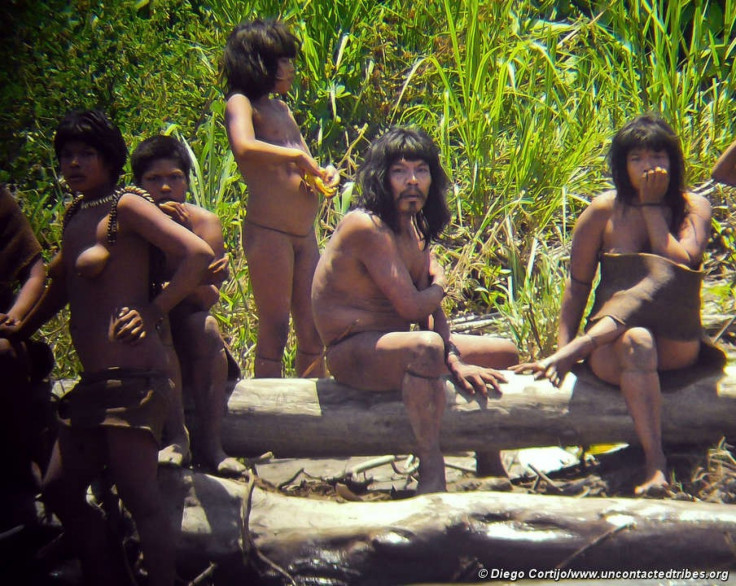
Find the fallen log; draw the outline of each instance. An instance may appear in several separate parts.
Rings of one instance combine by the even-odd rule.
[[[245,484],[181,470],[161,469],[159,475],[173,522],[182,528],[177,547],[179,562],[204,567],[213,562],[230,583],[246,574],[243,543],[252,541],[262,557],[252,562],[262,575],[271,576],[274,583],[289,583],[288,574],[295,584],[344,584],[379,585],[421,582],[477,582],[479,578],[503,578],[498,572],[516,572],[515,578],[547,577],[549,581],[571,577],[571,570],[668,571],[706,571],[706,580],[724,580],[722,571],[735,568],[736,509],[727,505],[613,498],[576,498],[487,492],[438,494],[382,503],[342,503],[285,496],[255,487],[250,508]],[[668,576],[672,581],[688,577],[682,574]]]
[[[248,456],[271,451],[278,457],[329,457],[410,453],[414,445],[408,420],[398,392],[367,392],[340,385],[332,379],[247,379],[239,382],[230,396],[222,433],[224,447],[230,454]],[[556,390],[548,381],[534,381],[531,376],[507,373],[508,383],[502,386],[503,396],[485,399],[460,393],[451,382],[446,382],[447,406],[442,425],[441,442],[444,452],[467,451],[488,452],[493,450],[555,445],[587,445],[619,442],[636,443],[632,420],[619,390],[597,379],[584,368],[569,374],[561,388]],[[662,433],[665,444],[698,445],[713,443],[723,437],[736,436],[736,364],[724,368],[690,369],[663,375]]]

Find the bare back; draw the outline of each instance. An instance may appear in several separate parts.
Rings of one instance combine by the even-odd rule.
[[[413,322],[423,319],[421,315],[410,316],[402,311],[402,304],[396,300],[410,297],[412,290],[426,288],[429,264],[429,251],[422,243],[417,233],[398,235],[374,215],[358,210],[348,213],[338,226],[325,249],[315,272],[312,290],[312,303],[316,326],[324,343],[328,345],[352,333],[371,331],[383,332],[408,330]],[[427,310],[425,318],[432,312]]]
[[[240,171],[248,186],[248,221],[296,235],[305,235],[312,231],[318,208],[318,197],[304,182],[299,168],[295,163],[269,160],[255,156],[249,159],[236,156]],[[227,100],[226,125],[233,151],[237,152],[239,142],[244,140],[259,141],[268,145],[297,149],[310,154],[295,120],[288,107],[282,100],[265,96],[253,102],[243,95],[236,93]]]

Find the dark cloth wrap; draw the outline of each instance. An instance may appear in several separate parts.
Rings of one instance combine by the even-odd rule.
[[[631,253],[623,254],[603,253],[600,262],[600,281],[595,292],[595,302],[588,319],[587,327],[607,316],[628,327],[644,327],[652,331],[656,336],[676,340],[693,340],[701,338],[702,330],[700,317],[701,303],[700,293],[704,272],[690,269],[658,255],[646,253]]]
[[[61,424],[71,428],[117,427],[145,430],[152,434],[158,444],[161,440],[161,435],[166,417],[171,387],[171,381],[161,372],[136,369],[111,368],[100,372],[90,373],[82,373],[80,382],[60,398],[58,405],[58,419]]]

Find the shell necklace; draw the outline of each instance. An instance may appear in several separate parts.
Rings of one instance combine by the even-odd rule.
[[[101,198],[90,200],[82,200],[80,207],[83,210],[90,208],[96,207],[110,202],[114,200],[117,194],[114,192],[106,196]]]

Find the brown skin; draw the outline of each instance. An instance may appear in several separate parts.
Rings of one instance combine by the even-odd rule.
[[[419,493],[445,491],[444,464],[439,444],[440,423],[446,400],[442,375],[451,374],[463,389],[486,396],[489,385],[496,393],[505,378],[496,370],[517,363],[517,350],[511,342],[487,337],[451,335],[441,304],[445,286],[444,273],[416,229],[415,215],[424,205],[430,183],[417,177],[417,162],[406,162],[410,169],[404,180],[405,186],[394,185],[397,209],[400,213],[400,228],[397,234],[377,217],[364,211],[352,211],[345,216],[330,239],[315,273],[312,295],[315,323],[326,346],[328,368],[339,382],[371,391],[401,390],[417,444],[420,467]],[[466,361],[453,353],[445,361],[444,348],[451,339]],[[425,331],[410,331],[412,324],[420,324]],[[412,192],[406,198],[399,196],[404,191]]]
[[[191,389],[201,421],[200,434],[195,439],[197,461],[207,469],[215,473],[231,476],[245,473],[245,467],[234,458],[228,457],[221,444],[221,424],[224,413],[227,372],[227,359],[223,342],[216,320],[208,311],[219,299],[219,288],[228,276],[228,261],[225,251],[221,222],[215,214],[203,208],[185,202],[188,182],[185,174],[173,159],[160,159],[152,162],[141,178],[141,185],[167,215],[205,241],[214,252],[215,259],[210,265],[206,280],[191,293],[170,314],[174,345],[184,383]],[[179,405],[174,405],[167,424],[176,430],[184,427],[181,393],[176,393]],[[180,260],[179,256],[166,256],[165,279],[173,275]]]
[[[732,186],[736,186],[736,140],[721,154],[712,171],[712,180]]]
[[[296,364],[297,375],[323,376],[322,346],[312,318],[309,294],[319,252],[314,230],[314,223],[318,208],[318,196],[304,181],[305,173],[321,177],[329,187],[337,185],[339,176],[333,167],[321,168],[312,157],[288,106],[282,100],[266,95],[252,102],[244,94],[234,93],[227,101],[225,119],[230,145],[240,170],[248,186],[248,208],[243,240],[259,322],[255,366],[255,377],[281,377],[282,357],[288,334],[290,313],[293,319],[298,346]],[[293,80],[294,69],[290,59],[281,59],[275,93],[286,94]]]
[[[645,455],[645,481],[634,489],[637,495],[660,492],[667,486],[666,463],[661,440],[661,396],[658,372],[690,366],[697,360],[700,340],[681,341],[655,336],[647,329],[638,327],[628,328],[609,318],[602,319],[589,329],[585,335],[578,336],[578,330],[591,288],[569,279],[562,300],[557,352],[543,360],[514,367],[517,372],[533,372],[537,378],[545,377],[558,387],[574,363],[586,358],[597,377],[621,388]],[[573,234],[570,266],[571,273],[579,281],[592,282],[598,267],[599,254],[604,252],[621,253],[651,252],[691,268],[697,268],[701,262],[710,230],[711,207],[706,199],[686,192],[687,214],[679,234],[669,232],[670,209],[663,206],[632,207],[615,198],[615,192],[608,192],[596,198],[578,219]],[[665,153],[644,150],[630,153],[627,166],[632,184],[638,191],[638,203],[660,203],[668,186],[669,159]]]
[[[106,236],[111,203],[77,211],[65,231],[61,251],[50,265],[51,281],[42,298],[20,326],[20,335],[30,334],[68,303],[70,307],[70,331],[75,348],[85,371],[91,373],[112,367],[137,368],[168,372],[167,352],[154,325],[192,291],[202,279],[214,255],[209,246],[189,231],[172,221],[154,205],[135,195],[125,194],[118,203],[118,235],[116,243],[108,248]],[[174,582],[173,528],[168,525],[157,483],[157,444],[150,434],[141,430],[105,428],[89,431],[62,427],[44,483],[44,496],[49,506],[59,517],[78,550],[87,579],[93,584],[122,584],[128,582],[113,561],[115,557],[106,538],[104,521],[96,508],[90,507],[86,500],[87,487],[104,465],[108,465],[122,501],[131,513],[139,533],[150,585],[171,586]],[[62,173],[71,187],[81,192],[87,200],[101,199],[111,193],[114,188],[108,165],[97,150],[74,140],[62,148],[60,160]],[[182,260],[166,289],[150,302],[148,296],[148,257],[151,244],[172,255],[181,254]],[[121,334],[120,311],[125,306],[138,317],[137,343],[129,344],[127,334]]]

